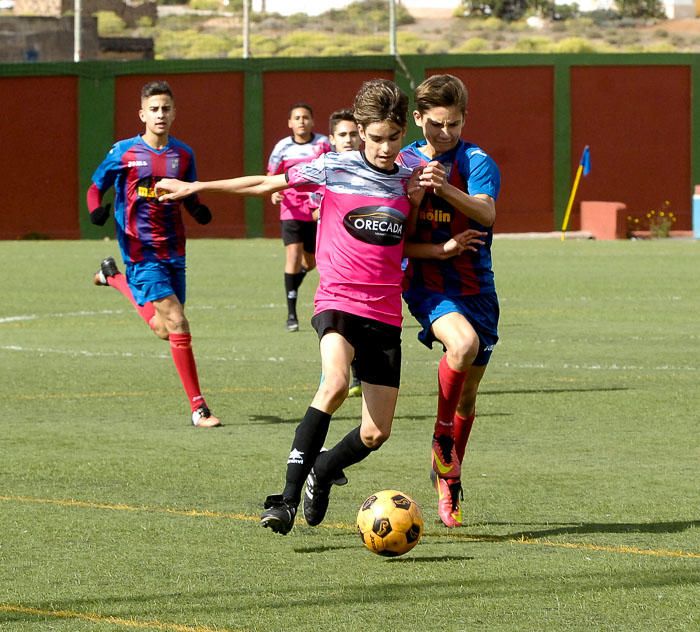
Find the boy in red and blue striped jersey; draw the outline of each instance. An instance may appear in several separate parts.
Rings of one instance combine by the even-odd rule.
[[[461,526],[461,465],[474,418],[477,391],[498,338],[499,305],[494,282],[490,251],[496,214],[495,204],[500,188],[500,173],[494,161],[479,147],[460,138],[467,112],[467,91],[460,79],[450,75],[434,75],[416,87],[414,121],[422,129],[424,138],[404,148],[396,161],[410,168],[423,168],[419,181],[426,191],[417,214],[415,233],[406,248],[409,264],[405,274],[403,296],[411,312],[423,328],[418,337],[429,349],[435,341],[440,342],[445,350],[438,367],[438,405],[432,445],[432,462],[438,497],[438,514],[447,527]],[[424,255],[424,244],[441,243],[468,229],[478,231],[483,241],[477,248],[445,260]]]
[[[169,135],[175,116],[174,99],[169,85],[164,80],[147,83],[142,89],[139,116],[145,127],[143,134],[116,142],[94,174],[86,197],[92,224],[103,225],[109,216],[110,204],[102,205],[103,194],[113,186],[115,190],[115,217],[117,238],[126,268],[126,276],[120,273],[113,258],[104,259],[94,278],[95,284],[112,286],[126,297],[157,336],[169,341],[173,360],[189,400],[193,426],[210,428],[221,425],[220,420],[211,413],[201,392],[191,341],[189,323],[184,313],[186,293],[185,260],[185,231],[179,202],[159,202],[155,192],[156,183],[162,178],[175,177],[190,181],[197,179],[193,149]],[[185,208],[201,225],[211,221],[211,212],[194,195],[184,201]]]

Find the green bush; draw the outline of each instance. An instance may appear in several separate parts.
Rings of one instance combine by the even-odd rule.
[[[660,42],[653,43],[645,47],[643,51],[647,52],[660,53],[677,52],[678,48],[668,41]]]
[[[516,42],[514,47],[517,52],[530,53],[550,52],[552,44],[551,40],[545,37],[539,36],[528,37],[522,38]]]
[[[193,29],[183,31],[173,32],[161,32],[155,40],[155,53],[157,59],[191,59],[227,57],[229,52],[233,45],[233,41],[226,35],[203,34]]]
[[[596,46],[584,38],[576,37],[568,37],[556,42],[551,48],[551,52],[564,53],[592,53],[597,52]]]
[[[428,46],[428,43],[417,35],[409,32],[397,32],[397,47],[402,54],[424,54]]]
[[[363,0],[354,2],[349,5],[343,10],[331,10],[322,15],[326,17],[334,23],[350,21],[363,25],[366,29],[368,25],[374,25],[375,30],[384,30],[388,29],[389,23],[389,14],[388,3],[384,0]],[[403,6],[397,3],[396,8],[396,21],[397,25],[413,24],[415,20]]]
[[[314,52],[312,53],[317,54],[325,47],[331,45],[333,41],[330,35],[324,33],[308,31],[297,31],[287,34],[281,38],[280,47],[282,49],[290,47],[307,49]]]
[[[221,4],[219,0],[190,0],[189,5],[191,9],[196,10],[217,11],[221,9]]]
[[[488,51],[491,47],[489,41],[483,38],[477,37],[471,37],[452,50],[455,53],[468,53]]]
[[[296,46],[289,46],[291,47],[282,48],[277,54],[278,57],[309,57],[314,56],[314,51],[308,47]]]
[[[348,56],[354,55],[355,53],[353,49],[334,44],[326,47],[321,51],[321,56],[335,57]]]
[[[250,45],[253,56],[264,57],[269,57],[275,55],[280,49],[280,43],[278,39],[260,35],[251,35],[250,41]]]
[[[124,34],[126,27],[126,22],[113,11],[99,11],[94,14],[97,18],[98,35],[103,36],[114,36]]]
[[[374,54],[383,53],[388,50],[388,37],[380,35],[375,36],[366,36],[354,37],[351,44],[353,48],[364,51],[363,54]]]
[[[297,13],[291,15],[286,18],[286,24],[287,28],[297,29],[306,27],[309,22],[309,16],[303,13]]]

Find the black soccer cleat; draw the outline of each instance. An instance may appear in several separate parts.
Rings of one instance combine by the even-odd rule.
[[[93,278],[94,284],[104,286],[108,285],[107,278],[119,274],[119,270],[113,257],[108,257],[101,261],[99,270],[95,273]]]
[[[316,475],[315,471],[313,467],[306,480],[306,486],[303,506],[304,518],[309,526],[317,526],[324,520],[328,507],[331,488],[333,484],[341,486],[347,484],[348,480],[343,471],[338,472],[327,484],[321,483]]]
[[[286,323],[286,327],[288,332],[295,332],[299,330],[299,325],[298,320],[296,316],[291,313],[288,318]]]
[[[290,532],[293,527],[297,509],[285,501],[281,494],[275,494],[267,497],[264,503],[264,511],[261,515],[260,523],[262,527],[270,528],[273,532],[285,535]]]

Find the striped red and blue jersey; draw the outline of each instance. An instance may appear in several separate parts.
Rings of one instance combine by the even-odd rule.
[[[488,233],[483,246],[479,247],[477,252],[465,252],[461,255],[445,260],[425,259],[410,259],[403,280],[404,295],[408,299],[411,293],[435,292],[455,297],[495,292],[495,287],[491,255],[492,227],[486,227],[469,218],[433,192],[426,192],[418,211],[416,232],[412,239],[417,242],[438,244],[469,228],[480,230]],[[480,147],[460,139],[456,147],[433,159],[421,152],[427,141],[421,140],[413,143],[401,150],[397,162],[411,169],[426,165],[432,160],[437,160],[445,166],[449,183],[471,195],[486,194],[496,200],[500,189],[500,173],[496,164]]]
[[[114,212],[118,242],[125,263],[169,260],[185,256],[185,232],[180,202],[158,202],[154,185],[162,178],[175,178],[186,181],[196,181],[196,170],[193,149],[172,137],[164,148],[157,150],[145,143],[141,135],[116,142],[91,178],[101,194],[113,186],[115,190]]]

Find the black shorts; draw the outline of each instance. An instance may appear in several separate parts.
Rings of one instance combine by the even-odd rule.
[[[285,220],[281,220],[281,226],[282,238],[285,246],[297,243],[302,243],[304,252],[315,253],[316,245],[317,225],[317,221]]]
[[[311,322],[320,339],[327,333],[335,331],[345,338],[355,350],[355,364],[357,376],[361,381],[372,384],[399,388],[401,367],[401,328],[371,319],[351,314],[343,311],[330,309],[313,316]]]

